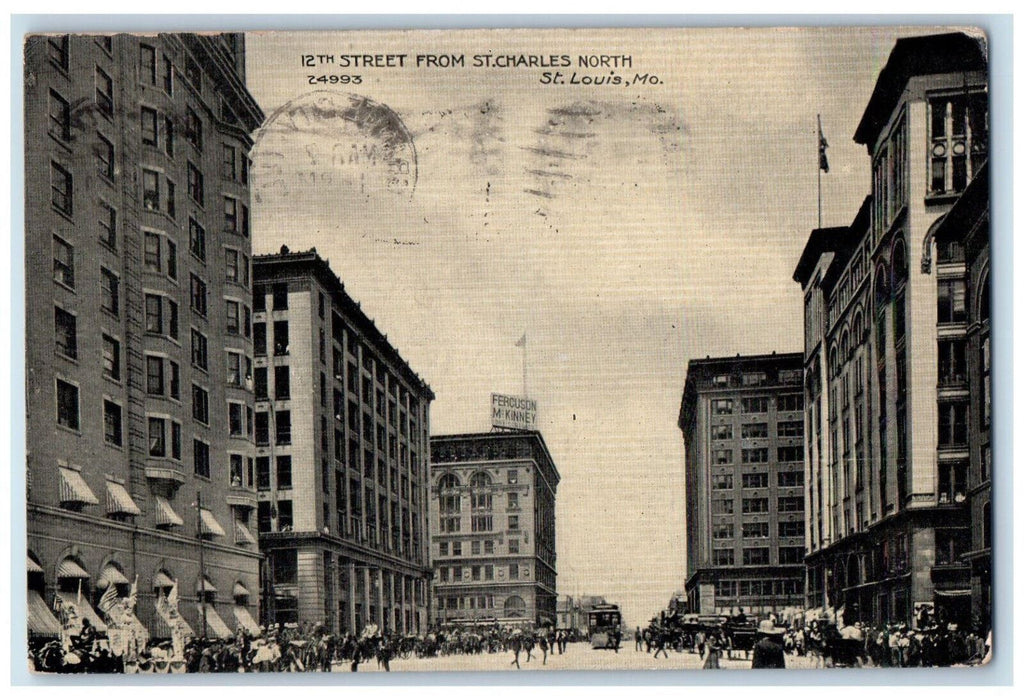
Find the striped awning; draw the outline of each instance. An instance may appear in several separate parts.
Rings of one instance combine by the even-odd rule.
[[[209,579],[210,578],[204,576],[202,580],[203,586],[202,590],[206,593],[213,593],[217,592],[217,588],[214,585]],[[201,589],[200,585],[198,583],[196,590],[198,594]]]
[[[44,573],[43,568],[31,557],[27,555],[27,573],[31,574],[34,573]]]
[[[27,618],[29,634],[33,636],[39,636],[54,637],[59,636],[61,628],[60,623],[47,605],[38,591],[28,590]]]
[[[106,483],[107,488],[106,495],[106,506],[108,515],[115,514],[129,515],[136,516],[141,515],[141,511],[131,497],[124,485],[108,480]]]
[[[243,606],[234,606],[233,611],[236,623],[242,627],[251,634],[256,635],[260,635],[260,630],[259,626],[249,611],[247,607]]]
[[[233,587],[232,594],[233,598],[237,598],[241,596],[250,596],[250,591],[240,582],[236,582]]]
[[[235,541],[239,544],[257,544],[257,540],[247,526],[243,522],[235,520]]]
[[[210,604],[199,603],[197,606],[199,617],[198,623],[201,631],[204,611],[206,617],[207,635],[211,637],[217,637],[223,639],[228,639],[233,638],[234,634],[221,617],[214,606]]]
[[[96,583],[97,589],[105,589],[112,584],[126,584],[130,583],[121,571],[113,564],[109,564],[104,567]]]
[[[191,626],[178,611],[174,611],[173,616],[166,606],[160,605],[156,606],[157,615],[153,618],[152,637],[158,639],[168,639],[172,637],[171,630],[172,625],[176,626],[182,630],[185,636],[196,636]]]
[[[201,530],[201,535],[210,535],[224,537],[226,533],[215,517],[212,512],[204,508],[200,510]]]
[[[159,526],[182,526],[184,523],[183,519],[176,513],[168,500],[160,495],[154,497],[156,505],[156,524]]]
[[[79,597],[76,593],[58,592],[57,595],[60,598],[62,606],[69,606],[75,609],[80,617],[89,619],[92,624],[98,631],[103,632],[107,630],[107,625],[95,611],[83,595],[79,601]]]
[[[89,573],[72,559],[64,559],[59,566],[57,574],[58,579],[63,578],[88,579],[91,578]]]
[[[153,583],[153,588],[158,588],[173,587],[175,582],[167,574],[162,571],[159,571],[154,578]]]
[[[80,472],[77,470],[66,467],[60,467],[60,503],[77,503],[95,505],[99,503],[98,499],[86,483]]]

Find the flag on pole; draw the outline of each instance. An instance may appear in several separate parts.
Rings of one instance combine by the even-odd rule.
[[[126,609],[130,612],[134,612],[137,602],[137,585],[138,577],[136,575],[132,584],[126,603]]]
[[[521,338],[515,343],[515,347],[521,348],[525,348],[527,340],[525,331]]]
[[[818,132],[819,142],[818,146],[819,158],[819,168],[827,174],[829,171],[829,165],[826,153],[826,149],[830,146],[823,134],[820,117],[820,114],[818,117]]]
[[[109,613],[111,609],[118,599],[118,596],[114,584],[110,583],[101,597],[97,607],[104,613]]]
[[[78,581],[77,604],[79,606],[81,606],[82,600],[82,580],[81,577]]]
[[[178,599],[178,585],[176,579],[167,595],[167,602],[169,606],[173,609],[177,609]]]

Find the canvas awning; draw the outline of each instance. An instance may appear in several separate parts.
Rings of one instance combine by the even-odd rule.
[[[79,597],[76,593],[58,592],[57,595],[60,598],[62,606],[68,606],[73,608],[77,611],[80,618],[87,618],[98,631],[103,632],[107,630],[107,625],[95,611],[83,595],[79,601]]]
[[[153,579],[153,588],[166,588],[173,587],[175,582],[165,573],[163,571],[159,571]]]
[[[195,636],[193,629],[177,609],[173,609],[166,605],[157,603],[156,608],[157,615],[154,619],[152,634],[153,638],[159,638],[166,639],[171,638],[171,630],[172,626],[176,626],[183,631],[185,636]]]
[[[250,591],[240,582],[236,582],[233,587],[232,594],[233,598],[237,598],[241,596],[250,596]]]
[[[61,626],[59,621],[47,605],[39,592],[31,589],[28,592],[27,619],[30,636],[56,637],[60,635]]]
[[[235,520],[235,542],[241,544],[257,544],[257,540],[246,525],[240,521]]]
[[[91,490],[78,470],[60,466],[60,503],[77,503],[95,505],[100,502]]]
[[[210,535],[224,537],[226,533],[215,517],[212,512],[204,508],[200,510],[201,530],[201,535]]]
[[[128,584],[129,580],[124,575],[114,564],[109,564],[104,567],[96,584],[97,589],[105,589],[112,584]]]
[[[217,589],[212,582],[208,578],[204,576],[202,580],[202,587],[198,583],[196,590],[198,594],[201,591],[208,593],[213,593],[217,592]]]
[[[85,579],[91,579],[90,574],[72,559],[64,559],[59,566],[57,574],[58,579],[64,578]]]
[[[182,526],[184,523],[183,519],[176,513],[168,500],[161,496],[157,495],[154,499],[156,504],[156,524],[159,526]]]
[[[236,622],[252,635],[260,635],[260,630],[259,626],[249,611],[247,607],[243,606],[234,606],[233,611]]]
[[[131,497],[124,485],[113,481],[106,481],[107,488],[106,497],[106,506],[108,514],[116,514],[136,516],[141,515],[141,511]]]
[[[43,568],[34,560],[29,556],[27,556],[27,573],[31,574],[34,573],[44,573]]]
[[[200,616],[199,619],[200,629],[202,622],[202,617],[205,611],[208,636],[218,637],[224,639],[232,638],[234,634],[221,617],[213,605],[198,603],[197,610]]]

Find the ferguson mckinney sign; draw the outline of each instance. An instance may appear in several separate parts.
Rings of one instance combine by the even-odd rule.
[[[520,397],[498,394],[491,394],[491,421],[493,427],[523,430],[537,430],[537,404],[536,400]]]

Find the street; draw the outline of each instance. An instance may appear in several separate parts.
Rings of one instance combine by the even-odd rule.
[[[528,664],[524,653],[520,654],[520,671],[512,663],[513,656],[510,651],[492,654],[458,655],[430,658],[393,659],[390,664],[392,672],[415,672],[438,671],[464,672],[523,671],[567,671],[606,670],[629,671],[666,670],[693,670],[702,668],[703,661],[697,654],[669,652],[668,658],[661,656],[656,660],[651,653],[634,651],[631,641],[629,647],[624,647],[617,653],[603,649],[593,649],[586,643],[569,644],[564,655],[549,655],[546,664],[542,664],[542,655],[537,649]],[[750,661],[739,654],[735,659],[721,658],[721,669],[750,669]],[[787,668],[813,669],[813,662],[808,657],[786,656]],[[359,672],[383,672],[375,660],[360,665]],[[349,671],[349,663],[335,664],[335,672]]]

